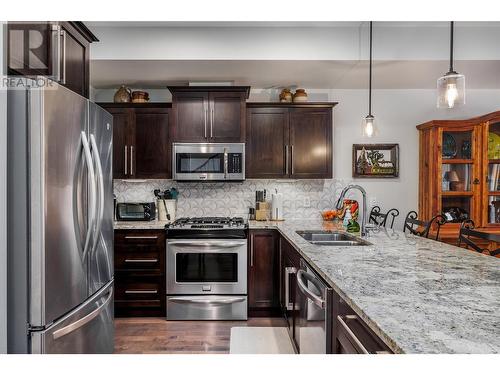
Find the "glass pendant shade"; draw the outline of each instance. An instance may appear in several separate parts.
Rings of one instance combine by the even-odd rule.
[[[437,108],[453,108],[461,106],[465,104],[465,76],[461,74],[454,72],[449,72],[438,79],[437,84],[438,95],[437,100]]]
[[[362,124],[362,135],[365,137],[370,138],[374,137],[377,133],[377,129],[375,120],[374,116],[370,115],[368,115],[363,119]]]

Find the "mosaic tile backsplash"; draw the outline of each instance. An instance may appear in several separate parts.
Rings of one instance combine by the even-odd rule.
[[[153,189],[165,190],[169,188],[176,187],[179,191],[177,207],[177,217],[210,216],[241,216],[248,219],[248,208],[255,206],[255,191],[266,189],[269,201],[276,188],[284,197],[284,219],[318,218],[321,211],[333,208],[342,188],[351,181],[334,179],[331,180],[294,180],[290,181],[266,180],[248,180],[237,183],[215,182],[195,183],[181,183],[171,180],[158,180],[136,181],[114,180],[114,191],[118,202],[141,202],[154,200]]]

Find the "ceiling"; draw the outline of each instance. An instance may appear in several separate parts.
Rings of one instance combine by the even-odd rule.
[[[292,60],[281,61],[271,60],[92,60],[91,65],[91,85],[96,89],[116,88],[120,83],[139,88],[163,88],[168,85],[186,83],[190,81],[232,81],[236,84],[249,85],[255,88],[263,88],[296,86],[319,89],[358,89],[367,87],[368,73],[368,65],[367,61],[351,60],[342,61]],[[374,61],[373,83],[374,89],[428,89],[436,87],[436,80],[448,70],[448,61]],[[457,61],[454,69],[465,75],[467,88],[488,89],[500,89],[500,60],[476,60],[472,61]]]

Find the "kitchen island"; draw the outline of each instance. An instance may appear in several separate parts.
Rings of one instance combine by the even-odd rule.
[[[484,255],[447,244],[391,230],[383,230],[377,233],[371,232],[367,240],[373,244],[368,246],[325,246],[313,245],[297,234],[297,230],[337,230],[335,223],[326,223],[319,220],[288,220],[283,222],[249,222],[250,229],[276,229],[348,304],[381,339],[384,343],[396,353],[500,353],[500,259]]]

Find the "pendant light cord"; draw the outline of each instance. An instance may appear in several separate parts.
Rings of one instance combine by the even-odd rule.
[[[455,22],[451,21],[450,26],[450,59],[449,72],[454,72],[453,67],[453,51],[454,27],[454,23]]]
[[[369,59],[369,116],[372,116],[372,21],[370,21],[369,30]]]

